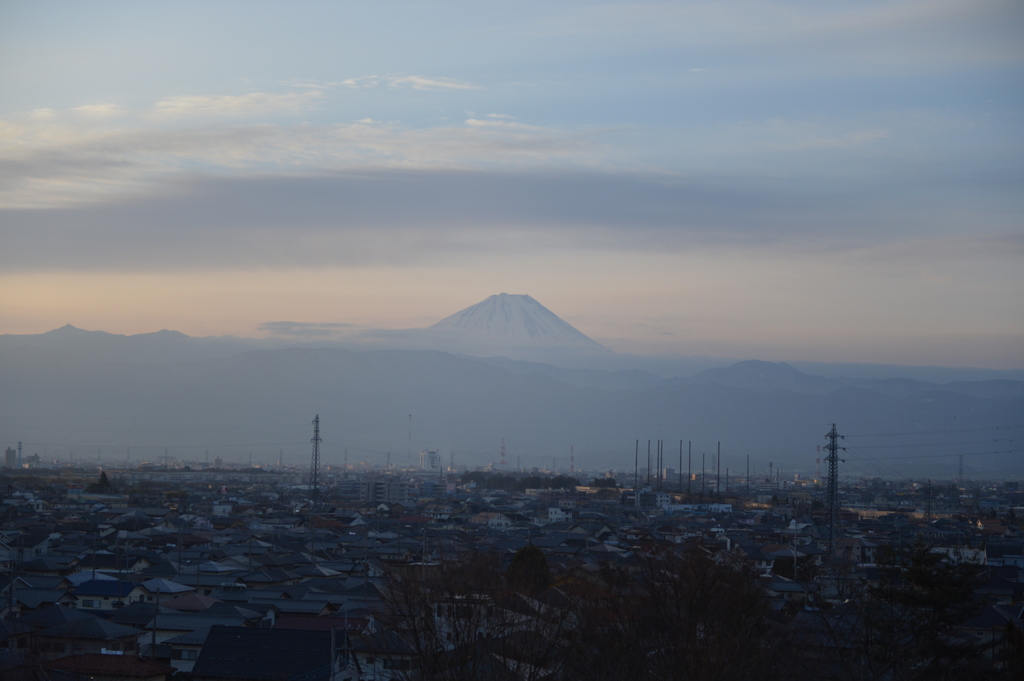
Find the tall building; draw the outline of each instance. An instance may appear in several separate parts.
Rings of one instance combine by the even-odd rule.
[[[368,504],[393,503],[409,504],[408,484],[394,476],[386,476],[381,478],[360,481],[360,501]]]
[[[420,468],[425,471],[436,473],[440,473],[441,469],[441,457],[436,449],[430,450],[421,450],[420,455]]]
[[[15,468],[17,464],[17,451],[11,447],[5,448],[5,466],[9,468]]]

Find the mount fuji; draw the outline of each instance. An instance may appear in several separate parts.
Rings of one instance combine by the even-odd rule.
[[[569,366],[581,366],[593,360],[598,361],[615,356],[614,352],[587,336],[530,296],[502,293],[490,297],[443,319],[429,327],[413,329],[355,329],[339,339],[338,346],[358,348],[385,348],[409,350],[433,350],[482,358],[504,358]]]
[[[592,352],[610,352],[607,348],[596,342],[556,315],[529,295],[522,295],[503,293],[491,296],[444,319],[428,328],[433,335],[442,334],[454,340],[461,338],[504,345],[511,344],[524,348],[541,347],[582,350]]]

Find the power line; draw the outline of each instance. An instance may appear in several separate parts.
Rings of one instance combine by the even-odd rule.
[[[927,459],[938,458],[946,458],[970,456],[978,456],[998,454],[1004,454],[1023,453],[1024,449],[1008,449],[1006,450],[994,450],[982,452],[976,452],[945,454],[933,454],[898,456],[888,456],[883,459],[878,459],[865,457],[858,459],[851,459],[851,461],[876,461],[899,460]]]
[[[922,447],[934,447],[961,446],[981,444],[1000,443],[1008,443],[1018,441],[1020,438],[1014,439],[1003,439],[981,440],[957,442],[925,443],[898,444],[888,445],[861,445],[857,447],[860,449],[892,449]]]
[[[991,426],[991,427],[956,429],[924,431],[915,431],[891,433],[857,434],[846,436],[851,439],[860,438],[875,437],[898,436],[914,435],[933,434],[945,434],[963,432],[974,432],[996,430],[1013,430],[1021,428],[1021,426]]]

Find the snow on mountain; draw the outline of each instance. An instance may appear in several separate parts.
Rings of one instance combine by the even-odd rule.
[[[464,335],[490,339],[504,343],[569,347],[573,346],[592,351],[606,351],[608,350],[553,313],[530,296],[500,293],[462,310],[429,327],[432,332],[443,332],[449,335]]]

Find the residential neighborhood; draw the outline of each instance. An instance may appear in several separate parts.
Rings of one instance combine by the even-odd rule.
[[[1024,659],[1019,633],[1024,625],[1024,493],[1012,484],[950,483],[941,488],[870,480],[844,481],[839,525],[832,545],[820,484],[739,479],[727,490],[692,479],[670,490],[664,475],[639,490],[623,486],[633,474],[595,473],[582,482],[569,476],[516,472],[330,469],[315,496],[295,468],[188,470],[171,466],[103,471],[83,468],[4,470],[6,496],[0,507],[0,676],[5,679],[369,681],[420,678],[568,679],[598,676],[592,666],[633,635],[636,640],[600,665],[608,674],[619,664],[648,669],[691,669],[680,678],[854,678],[893,678],[904,666],[934,663],[916,644],[934,638],[963,653],[953,661],[993,678],[1013,678]],[[941,626],[906,618],[891,624],[905,635],[892,659],[861,643],[874,624],[860,605],[901,594],[917,570],[958,585],[957,601],[943,606],[959,614]],[[738,644],[760,668],[737,672],[728,665]],[[720,669],[722,676],[701,676],[705,664]],[[706,632],[687,643],[685,626]],[[678,596],[679,609],[661,611]],[[879,663],[893,676],[875,676]]]

